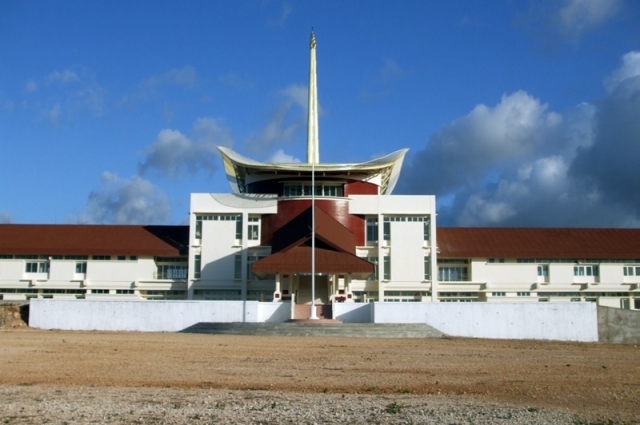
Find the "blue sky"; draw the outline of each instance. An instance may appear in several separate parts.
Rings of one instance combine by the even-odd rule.
[[[358,162],[403,148],[410,148],[395,194],[437,194],[440,225],[475,226],[563,226],[640,227],[640,4],[632,0],[376,1],[13,1],[0,2],[0,222],[31,223],[185,223],[191,192],[230,192],[215,145],[226,145],[249,157],[266,161],[288,161],[305,158],[309,32],[313,25],[317,41],[318,79],[320,109],[320,157],[322,162]]]

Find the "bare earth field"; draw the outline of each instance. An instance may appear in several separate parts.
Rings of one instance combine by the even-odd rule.
[[[558,423],[577,424],[640,423],[640,348],[633,346],[575,343],[465,339],[387,339],[233,336],[160,333],[125,333],[42,331],[25,328],[0,331],[0,423],[404,423],[514,423]]]

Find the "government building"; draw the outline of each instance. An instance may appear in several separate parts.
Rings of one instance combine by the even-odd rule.
[[[111,300],[248,300],[300,305],[307,316],[314,305],[320,318],[333,303],[406,302],[592,302],[605,306],[640,310],[640,229],[526,228],[449,228],[436,226],[436,196],[424,195],[393,195],[407,149],[368,162],[332,164],[320,162],[315,51],[315,39],[312,34],[310,56],[307,156],[306,163],[264,163],[245,157],[224,146],[219,148],[231,193],[191,193],[190,222],[188,226],[105,225],[44,225],[0,224],[0,300],[16,301],[40,298]]]

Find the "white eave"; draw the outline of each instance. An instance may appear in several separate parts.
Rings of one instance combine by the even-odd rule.
[[[284,174],[302,173],[310,175],[313,166],[316,173],[326,173],[346,175],[351,172],[363,173],[372,176],[381,174],[380,194],[391,194],[397,182],[401,169],[403,161],[408,149],[402,149],[385,156],[369,161],[361,163],[346,163],[342,164],[322,163],[313,164],[309,163],[264,163],[245,157],[227,147],[217,146],[222,156],[226,175],[234,193],[245,193],[245,183],[247,175],[258,174],[272,174],[280,178]]]

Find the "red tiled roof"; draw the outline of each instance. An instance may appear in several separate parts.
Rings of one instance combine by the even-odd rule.
[[[355,254],[355,237],[353,233],[329,214],[316,205],[315,208],[315,217],[316,239],[322,241],[336,250]],[[306,241],[310,240],[311,235],[312,217],[312,209],[309,207],[275,232],[272,241],[272,252],[275,253],[293,246],[297,246]]]
[[[257,261],[252,266],[252,272],[257,275],[262,276],[279,272],[290,273],[311,273],[311,247],[302,245],[292,248],[288,250],[279,252]],[[371,263],[353,254],[326,249],[316,248],[315,263],[315,269],[316,273],[352,273],[354,277],[363,279],[374,273],[374,265]]]
[[[151,226],[129,225],[39,225],[17,224],[1,224],[0,229],[0,254],[27,255],[94,255],[177,256],[188,247],[188,226]]]
[[[438,258],[471,258],[475,257],[524,258],[558,258],[583,259],[587,258],[598,259],[640,259],[640,229],[564,228],[469,228],[437,227]]]

